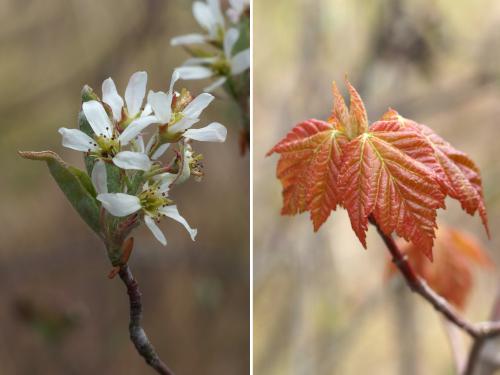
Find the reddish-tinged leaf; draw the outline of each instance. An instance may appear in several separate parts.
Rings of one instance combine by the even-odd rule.
[[[369,215],[373,214],[383,232],[389,235],[393,232],[417,245],[425,255],[432,259],[432,252],[436,215],[436,209],[444,207],[444,197],[433,171],[398,148],[397,145],[405,144],[406,149],[423,148],[432,153],[432,150],[419,134],[412,131],[379,131],[363,134],[345,146],[342,167],[338,183],[342,192],[343,204],[348,211],[353,229],[362,243],[366,248],[366,233]]]
[[[482,193],[481,181],[478,169],[466,155],[456,150],[427,127],[403,118],[395,111],[391,110],[369,128],[365,107],[357,92],[347,80],[347,86],[351,97],[349,110],[334,82],[333,85],[334,107],[329,121],[309,120],[298,125],[267,154],[275,153],[281,154],[276,173],[283,186],[283,203],[282,213],[291,215],[309,210],[316,231],[339,204],[348,210],[352,227],[362,244],[366,247],[366,234],[369,217],[373,217],[386,235],[396,234],[411,242],[431,260],[436,224],[436,210],[443,207],[446,194],[459,200],[466,211],[471,214],[479,212],[487,229],[487,220]]]
[[[406,255],[413,269],[421,277],[439,294],[459,309],[463,309],[473,287],[473,266],[475,265],[487,268],[493,267],[493,263],[477,239],[468,233],[440,225],[436,239],[435,250],[436,255],[433,263],[427,260],[415,245],[399,240],[399,246]],[[396,272],[396,268],[391,262],[388,266],[388,274],[393,276]]]
[[[333,131],[329,137],[325,137],[325,141],[318,147],[309,167],[309,187],[307,197],[308,207],[315,231],[319,230],[320,226],[327,220],[331,212],[336,209],[340,195],[338,190],[337,181],[340,169],[342,157],[342,145],[348,142],[347,138],[340,131]]]
[[[282,215],[293,215],[307,210],[311,210],[311,217],[316,231],[339,203],[339,195],[336,181],[339,171],[342,152],[340,146],[348,140],[337,128],[335,124],[317,120],[309,120],[298,125],[267,154],[269,155],[275,152],[281,155],[277,169],[277,177],[281,180],[283,187],[283,202]]]
[[[426,126],[404,118],[393,110],[389,110],[383,117],[383,122],[388,122],[397,126],[398,124],[403,128],[416,130],[426,137],[433,150],[432,154],[437,162],[432,161],[428,163],[422,160],[424,162],[435,171],[446,194],[460,202],[463,209],[468,213],[473,215],[478,211],[489,237],[488,219],[484,202],[482,185],[479,169],[471,159],[464,153],[455,149],[451,145],[436,134],[433,130]]]
[[[366,110],[363,102],[361,98],[358,93],[346,78],[346,84],[348,88],[350,95],[350,127],[346,129],[347,134],[350,139],[354,138],[359,135],[368,131],[368,120]]]
[[[341,94],[335,82],[332,82],[332,93],[334,98],[332,114],[329,120],[330,121],[339,123],[339,129],[345,131],[349,126],[350,118],[349,111]]]
[[[332,93],[334,98],[332,114],[328,121],[336,124],[337,128],[345,133],[348,139],[352,139],[365,132],[368,130],[368,121],[366,111],[362,100],[357,92],[346,78],[346,84],[350,94],[350,108],[348,109],[344,100],[335,82],[332,83]]]

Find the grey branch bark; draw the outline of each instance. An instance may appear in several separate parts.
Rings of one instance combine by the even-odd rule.
[[[120,266],[119,276],[126,286],[130,305],[130,321],[129,326],[130,338],[139,353],[144,359],[148,365],[155,369],[157,373],[164,375],[174,375],[174,374],[159,357],[141,325],[142,311],[141,293],[137,282],[133,276],[127,264]]]

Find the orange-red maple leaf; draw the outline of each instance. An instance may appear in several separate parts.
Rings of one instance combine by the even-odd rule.
[[[338,175],[342,156],[341,147],[347,140],[343,132],[339,130],[336,124],[312,119],[299,124],[279,143],[267,154],[269,155],[275,152],[281,155],[277,169],[277,177],[282,181],[284,202],[281,214],[291,215],[309,210],[316,231],[321,225],[336,207],[340,198],[336,182]]]
[[[369,215],[373,216],[384,233],[389,236],[394,232],[415,245],[431,260],[436,224],[436,210],[444,207],[444,198],[448,195],[459,200],[467,213],[479,212],[487,229],[487,220],[479,171],[467,155],[456,150],[425,126],[403,118],[391,109],[382,119],[369,126],[364,104],[354,88],[346,81],[351,98],[349,110],[334,82],[333,87],[334,107],[329,121],[309,120],[298,125],[267,154],[275,153],[281,154],[276,173],[283,186],[283,206],[282,213],[291,215],[310,210],[315,232],[322,225],[339,204],[347,209],[352,227],[362,244],[366,247],[366,235]]]
[[[423,149],[432,152],[431,148],[419,134],[413,131],[386,131],[380,126],[377,131],[362,134],[345,146],[343,163],[338,183],[343,194],[343,205],[348,211],[352,227],[362,244],[366,247],[366,233],[369,215],[373,214],[382,231],[387,234],[394,232],[417,245],[423,253],[432,259],[432,249],[436,219],[436,209],[444,207],[444,197],[434,172],[417,160],[409,156],[404,150]],[[404,146],[403,150],[396,146]]]
[[[463,309],[473,287],[473,266],[476,265],[485,268],[493,267],[493,263],[480,243],[474,236],[463,231],[440,225],[436,239],[436,255],[433,263],[429,262],[415,245],[404,241],[399,241],[398,245],[407,256],[414,271],[421,277],[440,295],[445,298],[457,308]],[[396,268],[391,261],[388,265],[388,275],[395,275]]]
[[[396,111],[391,109],[384,114],[381,122],[396,124],[407,129],[413,129],[421,133],[427,140],[432,147],[432,160],[426,164],[435,171],[446,194],[460,202],[463,209],[472,216],[478,211],[484,226],[489,236],[488,220],[484,200],[480,173],[479,169],[471,159],[464,153],[456,149],[450,144],[436,134],[433,130],[426,126],[400,116]]]

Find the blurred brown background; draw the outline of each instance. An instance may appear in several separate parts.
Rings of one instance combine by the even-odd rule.
[[[102,81],[110,76],[114,79],[122,96],[131,73],[145,69],[149,75],[148,89],[167,91],[172,70],[188,57],[182,48],[170,47],[169,41],[172,36],[201,31],[191,15],[191,1],[139,0],[78,1],[74,0],[0,0],[0,157],[2,169],[0,181],[1,220],[0,239],[0,374],[152,374],[128,340],[128,299],[120,279],[109,281],[106,276],[110,268],[103,246],[73,210],[51,178],[45,165],[20,159],[15,151],[52,149],[73,165],[83,167],[80,153],[62,148],[58,127],[75,127],[80,104],[80,89],[88,83],[100,94]],[[141,286],[145,311],[143,325],[161,356],[179,374],[246,374],[249,367],[249,159],[240,157],[238,148],[239,114],[231,102],[221,96],[204,114],[200,125],[217,120],[229,128],[228,141],[224,144],[196,144],[195,149],[205,155],[206,176],[200,184],[191,181],[172,191],[180,211],[199,233],[194,243],[178,223],[165,219],[161,225],[170,243],[164,249],[144,226],[135,231],[136,245],[130,264]],[[178,82],[177,89],[185,86],[197,94],[207,82]]]
[[[489,249],[489,253],[498,265],[500,242],[500,173],[498,148],[500,104],[500,2],[491,0],[465,1],[439,0],[284,0],[274,1],[254,0],[254,7],[254,214],[254,345],[255,373],[261,375],[302,374],[454,374],[452,358],[441,320],[435,311],[398,281],[387,283],[383,280],[383,271],[388,258],[382,242],[373,229],[369,229],[368,250],[364,251],[351,229],[346,212],[338,209],[315,235],[307,214],[294,217],[280,217],[281,187],[275,176],[277,157],[264,158],[265,153],[297,123],[311,117],[327,119],[331,108],[331,81],[336,80],[342,88],[345,73],[364,98],[370,120],[375,121],[390,105],[405,116],[429,125],[458,148],[468,153],[481,168],[493,239],[488,242],[479,219],[465,214],[456,201],[447,200],[448,211],[440,211],[438,220],[472,232]],[[476,287],[466,313],[472,321],[487,320],[499,280],[495,272],[477,272]]]

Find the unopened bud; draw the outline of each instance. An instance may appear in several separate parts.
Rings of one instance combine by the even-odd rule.
[[[98,96],[93,90],[90,86],[86,85],[82,88],[81,94],[82,102],[85,102],[93,100],[100,100]]]

